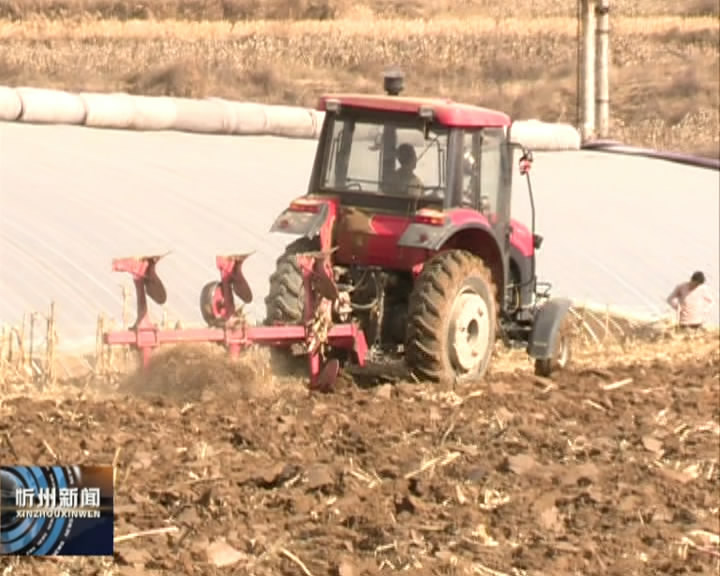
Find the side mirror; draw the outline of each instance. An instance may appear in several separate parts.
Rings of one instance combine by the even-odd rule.
[[[523,153],[519,161],[519,166],[520,174],[525,175],[529,173],[533,160],[533,156],[531,151],[527,149],[523,148]]]
[[[541,249],[540,248],[544,239],[541,235],[537,234],[533,234],[533,245],[535,250]]]

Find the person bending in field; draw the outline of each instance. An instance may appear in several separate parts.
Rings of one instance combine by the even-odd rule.
[[[681,329],[697,329],[702,327],[709,311],[710,306],[713,302],[713,298],[709,289],[705,283],[705,275],[702,271],[697,271],[692,274],[690,281],[679,284],[667,298],[667,302],[672,308],[678,312],[678,324]]]
[[[406,195],[417,197],[421,195],[423,191],[423,183],[414,173],[417,163],[417,157],[414,147],[409,144],[405,143],[398,146],[396,150],[396,157],[400,166],[389,178],[386,187],[389,194]]]

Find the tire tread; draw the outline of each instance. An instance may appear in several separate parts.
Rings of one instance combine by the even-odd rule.
[[[481,259],[469,252],[462,250],[451,250],[438,253],[427,261],[417,280],[409,301],[408,324],[406,343],[406,362],[415,376],[419,378],[437,382],[453,378],[453,372],[449,363],[446,337],[444,326],[452,303],[450,301],[466,279],[471,276],[481,279],[488,287],[488,292],[495,301],[491,303],[493,318],[496,322],[497,300],[497,289],[492,279],[491,272]]]

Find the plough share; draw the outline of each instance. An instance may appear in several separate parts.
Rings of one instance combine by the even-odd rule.
[[[105,332],[103,342],[111,346],[128,346],[138,351],[143,367],[147,368],[153,349],[166,344],[212,342],[225,346],[232,358],[236,358],[241,351],[254,344],[285,347],[300,343],[307,349],[311,389],[327,391],[332,388],[339,372],[339,360],[328,358],[328,347],[353,351],[357,364],[364,365],[367,353],[367,344],[363,331],[354,323],[332,324],[332,309],[340,300],[340,294],[334,280],[328,253],[312,252],[296,255],[305,288],[304,316],[302,325],[257,326],[248,324],[241,307],[235,308],[235,295],[245,304],[252,302],[253,294],[242,272],[242,264],[250,254],[216,256],[216,265],[220,273],[220,281],[209,284],[210,290],[204,290],[201,302],[204,318],[214,320],[212,327],[192,329],[161,329],[152,321],[148,306],[148,297],[161,306],[167,301],[167,291],[156,270],[157,263],[163,256],[158,255],[115,259],[112,264],[113,271],[129,273],[133,277],[137,314],[135,323],[129,329]]]

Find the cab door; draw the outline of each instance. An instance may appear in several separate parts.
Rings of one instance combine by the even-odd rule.
[[[508,180],[506,139],[503,128],[485,128],[465,131],[465,145],[463,191],[463,203],[481,212],[487,219],[501,247],[507,252],[510,246],[510,184]]]

